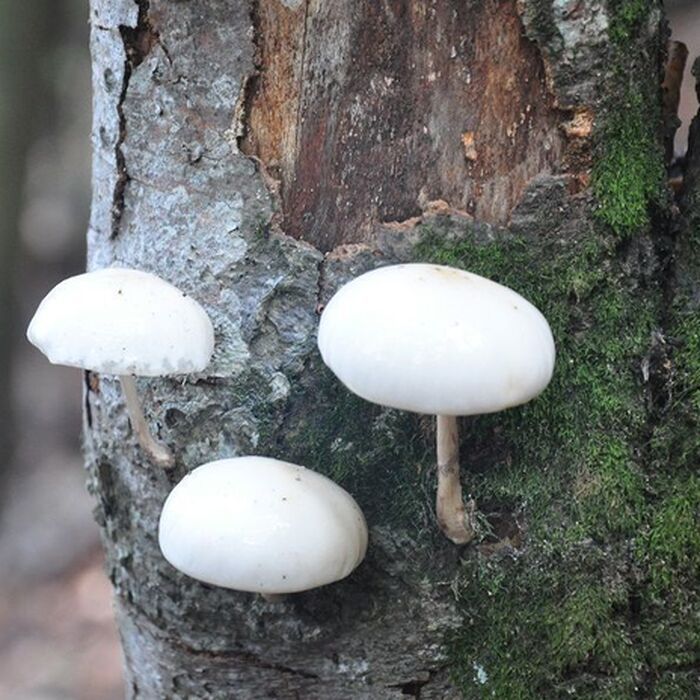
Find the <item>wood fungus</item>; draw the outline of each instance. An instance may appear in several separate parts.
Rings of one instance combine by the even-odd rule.
[[[191,577],[217,586],[262,594],[268,600],[332,583],[348,576],[362,561],[366,552],[368,537],[365,519],[358,505],[348,493],[328,478],[304,467],[265,457],[248,456],[210,462],[192,471],[172,490],[163,507],[159,527],[159,544],[164,556],[174,567]]]
[[[133,429],[141,446],[155,464],[170,469],[174,464],[174,456],[169,448],[154,438],[150,432],[139,401],[134,376],[156,376],[177,375],[203,371],[210,361],[214,346],[214,331],[208,316],[198,303],[164,280],[150,273],[126,268],[108,268],[71,277],[60,283],[44,298],[31,321],[27,333],[28,340],[42,351],[52,363],[70,366],[119,376],[122,386]]]
[[[429,263],[387,266],[364,274],[341,288],[325,307],[319,326],[318,343],[323,360],[349,390],[367,400],[380,405],[437,416],[437,518],[442,531],[456,544],[468,543],[474,535],[471,509],[464,506],[459,470],[457,417],[495,412],[527,402],[544,390],[552,376],[556,353],[551,331],[545,317],[529,302],[509,288],[469,272]]]

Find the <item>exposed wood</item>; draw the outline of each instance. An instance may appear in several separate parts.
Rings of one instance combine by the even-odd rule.
[[[524,35],[514,0],[430,3],[397,1],[325,2],[306,0],[291,10],[276,0],[260,0],[255,13],[259,71],[250,86],[244,152],[257,155],[280,180],[285,232],[327,251],[340,244],[371,240],[378,222],[409,219],[420,211],[419,199],[442,200],[487,222],[506,223],[529,182],[538,175],[557,171],[564,142],[558,128],[561,117],[547,89],[541,57]],[[465,152],[464,134],[469,134],[470,148]]]

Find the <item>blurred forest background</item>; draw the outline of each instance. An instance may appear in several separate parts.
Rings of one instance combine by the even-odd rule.
[[[0,700],[111,700],[123,697],[119,642],[112,622],[111,593],[102,565],[97,528],[92,519],[92,504],[85,490],[80,451],[81,409],[81,372],[52,365],[23,338],[29,318],[45,293],[62,278],[83,271],[90,188],[90,139],[91,105],[88,11],[86,0],[0,0],[0,341],[0,621]]]
[[[92,504],[85,490],[79,446],[81,423],[81,372],[51,365],[23,338],[27,323],[42,296],[59,280],[84,269],[84,241],[90,196],[90,65],[88,47],[87,3],[83,0],[0,0],[0,281],[0,700],[110,700],[122,697],[120,649],[113,625],[109,584],[103,572],[97,528],[91,517]],[[681,109],[683,128],[677,137],[676,152],[683,153],[688,124],[697,107],[689,71],[692,58],[700,53],[700,0],[668,0],[667,7],[675,38],[688,44],[690,54]]]

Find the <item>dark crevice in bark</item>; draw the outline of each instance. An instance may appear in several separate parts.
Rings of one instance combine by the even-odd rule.
[[[402,695],[412,697],[420,700],[422,691],[430,682],[435,675],[436,671],[430,670],[421,675],[427,676],[406,681],[401,683],[388,685],[388,688],[400,690]]]
[[[320,676],[311,672],[267,661],[250,652],[230,650],[216,651],[216,652],[188,647],[181,644],[175,645],[180,649],[186,651],[189,656],[215,662],[226,662],[234,661],[242,666],[274,671],[282,674],[294,676],[307,679],[316,680],[320,679]]]
[[[695,661],[683,664],[672,664],[658,668],[659,673],[685,673],[700,672],[700,658]]]
[[[320,316],[324,308],[323,297],[325,286],[325,270],[327,259],[327,254],[319,261],[318,268],[318,273],[316,293],[316,313]]]
[[[149,0],[136,0],[138,7],[138,16],[135,28],[120,24],[119,31],[125,48],[125,59],[122,86],[117,106],[119,122],[119,133],[115,148],[115,154],[117,177],[113,193],[111,225],[111,238],[118,236],[120,224],[124,210],[126,189],[130,180],[123,148],[127,130],[125,113],[123,107],[127,94],[130,79],[134,69],[141,63],[158,41],[158,34],[151,24],[148,14],[150,4]]]
[[[299,78],[297,91],[298,99],[296,114],[296,128],[294,148],[295,152],[295,157],[299,153],[300,145],[300,134],[303,117],[303,99],[305,80],[307,72],[306,60],[308,44],[308,28],[310,11],[309,10],[310,0],[305,0],[304,9],[303,25],[301,39],[301,53],[300,57],[301,67]]]
[[[236,145],[239,151],[249,157],[254,162],[258,162],[257,158],[246,151],[245,142],[249,128],[249,120],[252,104],[252,100],[257,88],[256,84],[260,75],[259,70],[262,59],[261,54],[260,23],[260,0],[250,0],[249,9],[252,33],[254,72],[246,76],[241,87],[238,102],[234,110],[234,122],[233,129]]]
[[[644,444],[647,452],[656,427],[660,422],[670,402],[670,391],[673,342],[667,335],[666,329],[670,326],[676,291],[676,257],[682,225],[682,216],[679,207],[672,204],[664,208],[656,207],[651,216],[652,239],[657,265],[651,279],[651,284],[661,291],[661,301],[657,328],[652,335],[648,354],[643,360],[642,372],[644,381],[649,383],[649,409],[648,430]],[[670,41],[662,86],[663,103],[664,107],[662,127],[666,144],[671,143],[679,125],[678,114],[679,96],[687,54],[686,46]],[[665,154],[669,173],[673,165],[673,151],[667,147]],[[677,198],[672,183],[668,193],[669,202],[682,197],[682,184]]]
[[[85,370],[83,373],[83,402],[85,421],[88,430],[92,428],[92,411],[90,402],[91,380],[91,374],[89,370]]]

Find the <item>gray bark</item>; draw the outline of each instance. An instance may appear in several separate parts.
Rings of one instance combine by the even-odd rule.
[[[116,378],[90,376],[86,408],[88,455],[118,608],[118,617],[126,655],[129,693],[141,697],[401,697],[401,685],[435,677],[433,697],[446,697],[445,660],[438,641],[441,632],[458,621],[451,598],[422,584],[417,558],[431,558],[430,548],[412,543],[409,559],[401,533],[372,531],[373,553],[358,579],[272,605],[253,596],[202,586],[176,573],[159,555],[156,533],[160,507],[171,486],[188,470],[213,458],[256,452],[258,441],[257,418],[239,384],[253,369],[266,385],[266,402],[283,403],[314,347],[322,254],[310,245],[265,229],[275,205],[256,164],[238,151],[239,108],[245,84],[254,71],[250,12],[245,3],[218,2],[194,3],[151,2],[148,21],[134,2],[93,2],[91,12],[94,71],[94,196],[89,236],[89,268],[119,263],[156,272],[194,296],[209,311],[217,331],[215,356],[206,376],[139,383],[145,408],[156,423],[161,438],[177,451],[178,465],[172,476],[151,467],[132,440]],[[458,554],[447,549],[441,560],[454,561]],[[381,626],[374,608],[381,599]]]
[[[614,15],[607,3],[589,1],[563,13],[542,0],[428,3],[277,2],[91,0],[94,101],[94,196],[88,240],[90,269],[117,263],[152,271],[173,282],[202,303],[215,323],[217,345],[206,375],[138,382],[151,430],[175,451],[177,464],[170,474],[150,466],[132,437],[117,379],[91,374],[86,377],[85,428],[88,469],[116,598],[130,697],[157,698],[458,698],[478,674],[478,658],[465,655],[457,669],[453,638],[466,639],[479,622],[458,594],[460,576],[479,570],[479,557],[520,556],[526,498],[499,521],[509,526],[481,549],[459,549],[440,536],[434,523],[434,429],[430,422],[410,419],[414,434],[392,432],[397,419],[393,412],[363,413],[359,403],[340,422],[359,421],[355,442],[339,438],[326,452],[328,464],[345,450],[349,467],[367,457],[360,442],[384,436],[382,464],[357,483],[341,469],[369,517],[370,549],[366,562],[346,581],[278,603],[197,583],[175,572],[159,554],[156,532],[160,508],[170,488],[188,471],[213,458],[264,452],[281,458],[310,453],[309,422],[331,425],[336,407],[318,387],[324,375],[314,348],[318,310],[343,281],[381,263],[414,259],[422,235],[431,231],[448,242],[467,238],[485,246],[516,234],[533,248],[563,245],[598,235],[590,179],[593,114],[606,112],[598,83],[612,71],[606,33]],[[661,14],[651,2],[632,49],[654,94],[663,51]],[[621,260],[620,283],[634,290],[656,264],[648,226],[623,253],[609,246],[609,259]],[[494,433],[469,430],[463,441],[474,465],[507,462],[508,446]],[[609,687],[593,665],[563,671],[556,693],[578,682]],[[405,465],[408,442],[427,445],[424,457]],[[413,503],[408,521],[394,515],[406,497]],[[606,358],[624,373],[633,360]],[[644,403],[647,389],[637,386],[634,402]],[[528,551],[541,552],[547,542],[534,539]],[[325,469],[323,451],[309,467]],[[579,566],[583,556],[570,556],[567,566]],[[545,561],[532,554],[532,571]],[[583,336],[592,324],[578,320]],[[582,541],[579,552],[598,547]],[[571,427],[583,435],[591,426]]]

